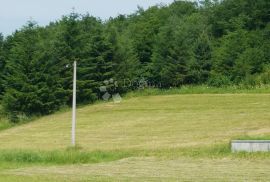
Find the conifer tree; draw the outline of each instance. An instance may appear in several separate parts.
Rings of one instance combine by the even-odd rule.
[[[173,24],[169,24],[163,28],[158,36],[154,52],[153,59],[153,65],[152,69],[154,77],[158,83],[160,82],[163,87],[173,87],[180,86],[185,83],[188,69],[187,64],[188,59],[189,61],[189,48],[186,42],[185,36],[187,32],[183,31],[181,28],[177,29]],[[173,19],[170,21],[178,21]]]
[[[9,53],[6,69],[6,91],[3,100],[3,104],[6,110],[14,116],[21,114],[32,115],[34,114],[39,115],[47,114],[59,109],[60,105],[59,98],[57,94],[56,83],[48,63],[47,61],[46,52],[44,54],[44,48],[41,43],[41,38],[38,31],[38,27],[33,22],[29,22],[20,32],[15,33],[12,43],[13,45]]]
[[[211,68],[211,66],[212,52],[209,38],[205,31],[198,37],[198,38],[195,43],[193,50],[193,55],[194,55],[193,59],[189,64],[189,78],[188,82],[191,83],[205,83],[208,79],[210,74]]]
[[[79,34],[80,34],[78,23],[79,15],[75,13],[72,13],[68,16],[63,17],[59,24],[59,31],[55,41],[54,46],[53,59],[55,60],[56,68],[53,74],[58,78],[57,83],[62,89],[61,95],[64,95],[67,104],[71,104],[72,100],[72,85],[73,69],[72,69],[74,61],[79,61],[80,49],[81,47]]]
[[[4,90],[4,72],[5,64],[4,49],[3,50],[4,43],[4,39],[2,34],[0,32],[0,101],[1,99],[1,95],[3,94]]]
[[[80,102],[89,102],[96,100],[101,94],[99,89],[102,85],[105,80],[113,79],[114,76],[112,68],[113,51],[111,45],[104,35],[103,28],[100,22],[93,18],[88,15],[83,18],[80,26],[83,31],[81,34],[82,41],[80,46],[81,52],[78,69],[78,98]]]

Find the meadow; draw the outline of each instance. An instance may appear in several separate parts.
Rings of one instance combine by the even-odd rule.
[[[79,107],[77,111],[77,144],[75,148],[70,147],[71,112],[64,111],[37,119],[31,122],[0,131],[0,181],[131,181],[269,181],[270,153],[230,153],[230,140],[241,138],[255,138],[268,139],[270,135],[270,94],[267,94],[267,90],[247,93],[239,91],[235,92],[228,91],[209,93],[202,91],[189,91],[185,93],[183,88],[182,93],[176,90],[160,93],[156,90],[140,91],[126,95],[121,103],[101,102],[91,105]]]

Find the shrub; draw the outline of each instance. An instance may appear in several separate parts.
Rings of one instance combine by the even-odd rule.
[[[211,76],[208,81],[208,85],[210,86],[217,87],[227,86],[231,85],[231,83],[230,79],[226,76],[218,74],[215,74],[211,75]]]

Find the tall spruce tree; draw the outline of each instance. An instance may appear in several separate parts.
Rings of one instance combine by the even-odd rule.
[[[195,43],[194,45],[193,52],[193,59],[190,61],[189,66],[189,70],[188,83],[198,84],[199,83],[205,83],[208,79],[210,75],[211,67],[212,63],[211,62],[212,56],[212,52],[209,38],[206,32],[203,32],[198,38]]]
[[[7,89],[3,98],[3,104],[5,109],[15,118],[20,114],[32,115],[35,114],[41,115],[50,113],[56,110],[61,106],[58,100],[57,90],[55,88],[56,83],[54,78],[48,65],[46,54],[42,45],[39,29],[33,22],[29,22],[20,32],[15,33],[10,51],[8,57],[6,69],[6,85]]]
[[[79,15],[75,13],[72,13],[68,16],[63,17],[59,23],[59,27],[58,34],[54,42],[54,46],[53,59],[55,60],[56,68],[53,74],[58,78],[57,83],[62,89],[61,95],[64,95],[65,101],[67,104],[71,104],[72,100],[72,85],[73,69],[72,69],[74,61],[79,61],[81,44],[79,34],[80,36],[79,24],[78,26]]]
[[[100,90],[100,86],[102,86],[104,81],[114,78],[114,74],[112,69],[113,67],[112,63],[113,57],[113,50],[111,45],[104,35],[104,31],[101,22],[94,18],[88,15],[84,16],[80,24],[81,30],[82,30],[81,35],[81,47],[80,45],[81,53],[78,68],[78,98],[79,102],[90,102],[95,100],[101,96]]]
[[[4,69],[5,65],[4,48],[3,49],[4,45],[4,38],[2,34],[0,32],[0,101],[1,99],[1,95],[3,94],[4,90]]]
[[[155,81],[156,82],[166,88],[169,87],[173,87],[180,86],[185,83],[187,75],[188,68],[187,63],[189,59],[189,47],[186,41],[187,32],[180,27],[176,27],[173,23],[170,23],[162,29],[158,36],[155,49],[154,48],[153,61],[152,70]],[[174,17],[169,21],[174,22],[179,21],[178,17]]]

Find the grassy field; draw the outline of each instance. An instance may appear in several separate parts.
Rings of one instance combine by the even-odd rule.
[[[108,103],[101,103],[79,108],[77,124],[77,142],[79,146],[75,149],[69,148],[70,138],[71,112],[64,112],[44,117],[30,123],[0,131],[0,181],[144,181],[270,181],[269,169],[270,163],[270,155],[266,153],[249,154],[245,153],[231,154],[229,144],[231,139],[244,138],[268,138],[270,134],[270,94],[261,93],[237,94],[179,94],[171,93],[153,96],[147,96],[153,94],[149,92],[146,96],[135,97],[141,93],[128,94],[120,104]]]

